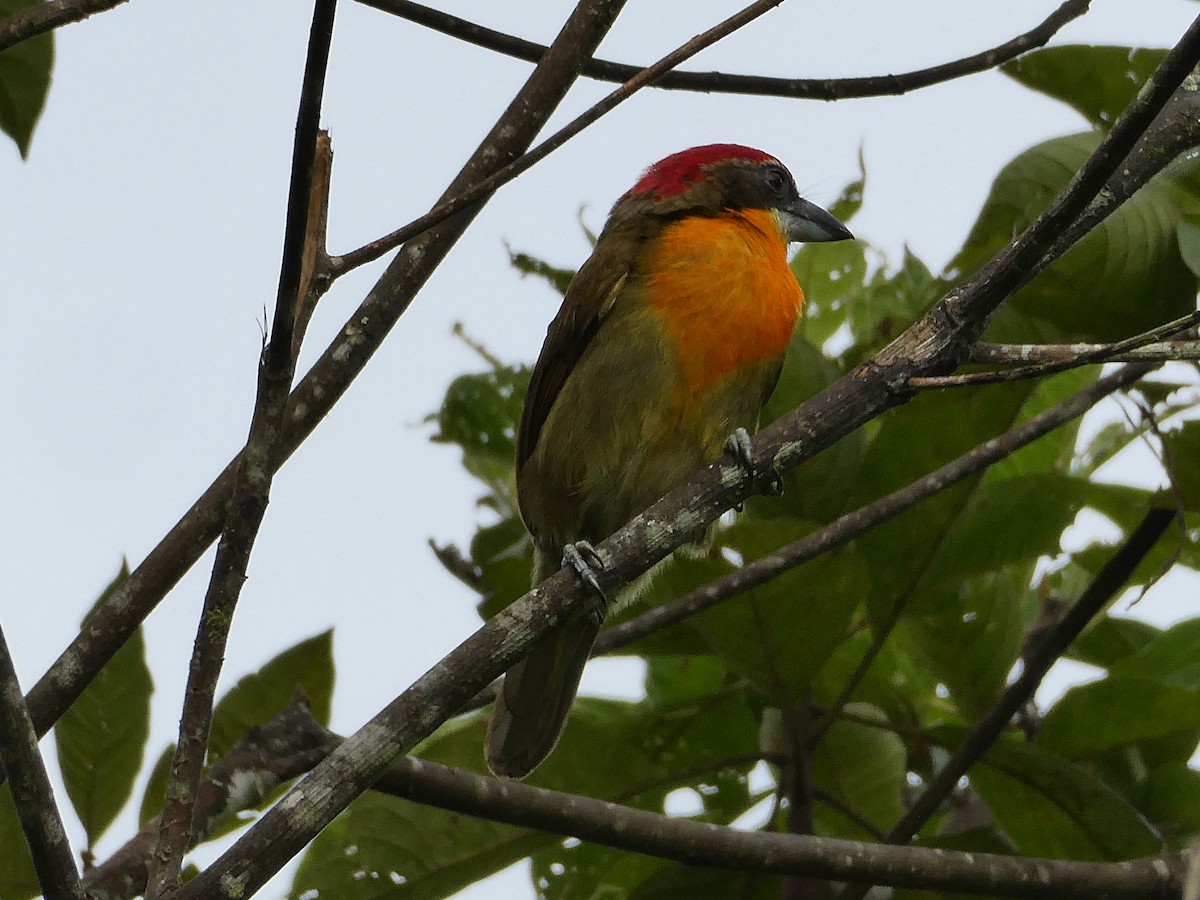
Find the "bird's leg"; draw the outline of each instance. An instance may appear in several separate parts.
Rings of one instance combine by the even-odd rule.
[[[751,438],[747,430],[740,426],[726,441],[725,448],[737,464],[753,478],[758,478],[753,461],[753,446]],[[782,496],[784,487],[782,476],[777,469],[773,460],[768,463],[768,479],[764,488],[764,492],[772,496]],[[742,504],[738,503],[735,508],[741,512]]]
[[[602,625],[607,611],[608,601],[606,595],[597,578],[595,570],[604,568],[603,562],[594,547],[584,539],[565,545],[563,549],[562,566],[573,570],[579,578],[592,592],[587,612],[597,626]]]

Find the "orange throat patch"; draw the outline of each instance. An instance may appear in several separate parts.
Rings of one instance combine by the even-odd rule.
[[[787,244],[771,211],[741,210],[710,217],[696,216],[684,218],[667,226],[649,251],[647,285],[650,305],[660,314],[679,353],[679,365],[689,390],[702,392],[746,368],[779,357],[786,351],[804,296],[787,263]]]

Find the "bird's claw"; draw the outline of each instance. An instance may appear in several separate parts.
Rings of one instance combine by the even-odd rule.
[[[562,566],[571,568],[577,575],[582,583],[592,591],[587,609],[588,614],[598,627],[603,623],[607,610],[608,601],[605,593],[597,578],[595,569],[604,570],[604,564],[594,547],[587,541],[581,540],[573,543],[566,544],[563,549]]]
[[[753,464],[753,444],[747,429],[740,427],[726,440],[725,448],[740,467],[758,483],[758,475]],[[771,459],[768,465],[765,483],[762,488],[765,494],[776,497],[782,496],[784,488],[782,476]],[[743,504],[739,502],[735,507],[740,513]]]

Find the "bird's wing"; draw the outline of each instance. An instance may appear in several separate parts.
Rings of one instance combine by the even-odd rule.
[[[609,242],[602,236],[593,254],[580,269],[570,284],[558,314],[549,326],[546,338],[531,378],[518,429],[516,466],[518,471],[532,453],[542,428],[564,384],[602,322],[616,303],[630,274],[632,262],[627,252],[621,251],[629,246],[625,241]]]

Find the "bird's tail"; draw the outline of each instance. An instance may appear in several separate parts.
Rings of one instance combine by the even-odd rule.
[[[536,643],[528,656],[508,670],[500,687],[485,741],[485,757],[488,767],[494,774],[514,778],[524,778],[549,755],[559,741],[583,671],[601,627],[590,616],[578,614]]]

